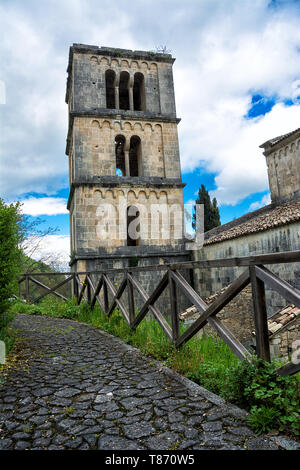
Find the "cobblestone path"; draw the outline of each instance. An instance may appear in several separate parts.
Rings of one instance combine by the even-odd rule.
[[[228,404],[204,389],[172,373],[125,344],[120,340],[87,325],[72,321],[45,317],[18,315],[14,322],[24,340],[24,355],[28,360],[28,369],[11,369],[0,388],[0,449],[81,449],[129,450],[150,449],[160,450],[176,449],[279,449],[293,445],[282,436],[269,439],[256,436],[245,424],[245,412]]]

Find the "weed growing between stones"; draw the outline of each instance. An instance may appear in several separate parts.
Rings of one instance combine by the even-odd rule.
[[[47,297],[38,305],[34,305],[16,301],[11,307],[11,312],[44,315],[62,318],[67,318],[90,324],[120,338],[126,342],[138,348],[145,354],[163,362],[167,366],[186,376],[200,385],[229,401],[238,405],[250,411],[248,422],[258,434],[272,430],[280,430],[291,432],[295,435],[299,434],[300,424],[300,376],[280,377],[274,372],[280,365],[277,361],[273,361],[269,364],[259,360],[255,356],[250,364],[245,361],[239,361],[229,348],[221,339],[204,335],[200,338],[196,336],[192,339],[179,350],[172,345],[156,321],[151,318],[142,322],[133,333],[117,309],[109,318],[103,314],[97,305],[92,311],[87,302],[82,302],[78,307],[74,298],[65,302]]]

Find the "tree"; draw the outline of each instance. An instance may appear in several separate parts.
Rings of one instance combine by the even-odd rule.
[[[196,204],[204,204],[204,233],[210,230],[213,228],[221,225],[220,218],[219,210],[217,206],[217,201],[214,197],[212,202],[208,192],[203,184],[202,185],[198,192],[198,196],[196,200]],[[192,225],[193,229],[196,229],[196,206],[194,206]]]
[[[5,312],[8,306],[10,297],[17,292],[17,282],[20,271],[20,261],[21,251],[19,247],[22,240],[23,235],[21,223],[22,219],[19,203],[13,204],[7,204],[0,198],[0,317]],[[0,330],[2,325],[3,316],[0,320]]]

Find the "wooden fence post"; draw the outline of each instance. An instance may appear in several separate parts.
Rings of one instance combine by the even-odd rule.
[[[103,291],[104,303],[104,307],[105,313],[107,313],[109,308],[108,295],[107,285],[105,280],[104,278],[103,287]]]
[[[179,321],[178,312],[178,306],[177,287],[175,282],[172,278],[171,274],[171,270],[168,270],[168,277],[169,287],[170,297],[171,313],[172,335],[173,342],[175,343],[180,335]]]
[[[73,278],[73,295],[75,296],[77,301],[78,301],[78,294],[79,296],[78,289],[78,285],[76,277],[76,273],[74,273]]]
[[[30,298],[29,281],[29,277],[26,273],[25,276],[25,294],[26,302],[28,303],[30,302]]]
[[[87,288],[87,299],[89,306],[91,303],[91,287],[88,277],[86,278]]]
[[[252,288],[252,292],[254,312],[255,329],[256,337],[256,352],[258,357],[266,361],[270,362],[270,352],[268,331],[267,316],[265,297],[265,291],[264,282],[256,276],[255,266],[250,266],[250,276]]]
[[[136,329],[131,327],[135,318],[135,307],[134,292],[133,287],[128,277],[128,273],[127,271],[126,275],[127,279],[128,296],[129,316],[130,327],[134,330]],[[129,274],[133,274],[131,273],[129,273]]]

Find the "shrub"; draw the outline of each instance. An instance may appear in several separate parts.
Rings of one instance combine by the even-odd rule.
[[[9,342],[9,338],[7,336],[7,326],[12,317],[6,313],[9,307],[11,297],[17,292],[17,280],[20,273],[19,268],[20,251],[19,246],[22,236],[21,223],[22,217],[19,210],[19,204],[5,204],[1,198],[0,201],[0,339]]]
[[[273,429],[283,430],[288,429],[292,431],[296,434],[299,434],[300,424],[300,389],[299,376],[292,376],[282,377],[276,374],[276,370],[280,364],[275,359],[270,363],[261,360],[253,356],[250,365],[247,361],[240,362],[234,367],[227,371],[221,393],[223,397],[250,411],[249,424],[253,426],[258,433]]]

